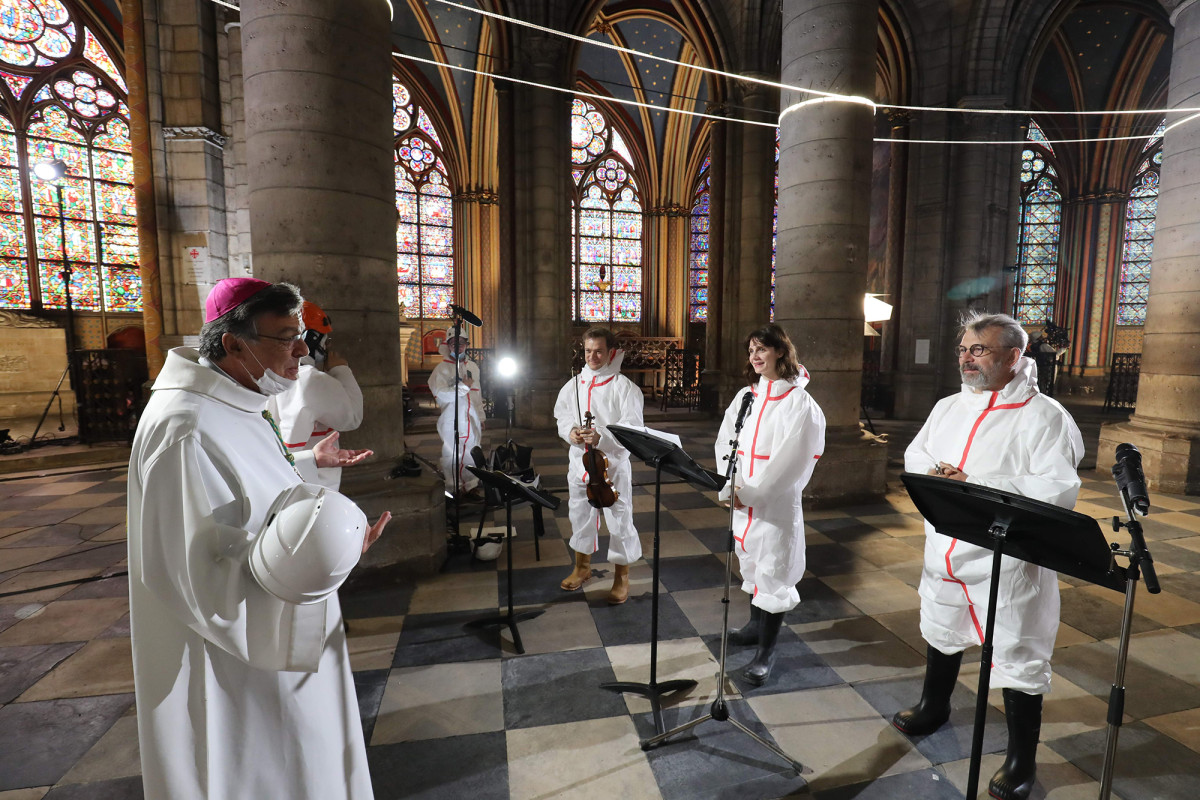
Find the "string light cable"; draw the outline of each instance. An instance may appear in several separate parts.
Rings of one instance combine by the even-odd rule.
[[[971,108],[945,106],[929,106],[894,104],[878,104],[866,97],[818,90],[725,71],[701,65],[690,64],[671,58],[573,34],[494,12],[472,7],[452,0],[434,0],[440,4],[575,41],[657,61],[729,79],[836,100],[870,106],[876,109],[946,113],[1033,116],[1036,112],[1025,109]],[[1200,114],[1200,107],[1181,107],[1170,109],[1054,110],[1037,111],[1038,116],[1114,116],[1188,114]],[[888,139],[893,142],[906,141],[912,143],[952,143],[1010,144],[1010,142],[959,140],[949,141]],[[1075,141],[1119,141],[1128,138],[1149,139],[1153,136],[1118,137],[1070,140],[1060,140],[1065,143]],[[793,108],[789,107],[780,116],[786,113]]]

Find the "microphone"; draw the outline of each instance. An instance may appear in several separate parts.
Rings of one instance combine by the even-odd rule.
[[[743,396],[742,403],[737,416],[735,427],[735,431],[740,431],[753,403],[754,396],[752,391],[747,391]]]
[[[468,310],[458,305],[450,304],[449,307],[452,315],[459,317],[463,321],[477,327],[482,327],[482,321],[479,317]]]
[[[1149,499],[1144,476],[1140,452],[1132,443],[1121,443],[1116,448],[1115,455],[1116,461],[1111,470],[1120,491],[1132,509],[1144,516],[1149,513]]]

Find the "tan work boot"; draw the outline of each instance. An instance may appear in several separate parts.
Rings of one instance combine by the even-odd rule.
[[[580,589],[583,584],[591,577],[590,554],[575,552],[575,566],[572,572],[567,578],[562,581],[560,585],[563,590],[570,591],[574,591]]]
[[[626,602],[629,592],[629,569],[628,565],[614,565],[614,579],[612,587],[606,599],[610,605],[617,605]]]

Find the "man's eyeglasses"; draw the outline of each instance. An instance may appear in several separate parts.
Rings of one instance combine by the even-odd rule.
[[[970,347],[956,346],[954,349],[955,356],[961,358],[967,351],[974,357],[979,357],[985,354],[993,351],[993,349],[981,344],[975,344]]]
[[[267,339],[279,342],[290,348],[297,342],[303,340],[306,332],[302,330],[298,333],[291,336],[278,336],[256,333],[254,338]]]

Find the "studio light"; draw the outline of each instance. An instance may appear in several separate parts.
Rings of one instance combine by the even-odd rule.
[[[42,161],[33,165],[32,170],[37,180],[44,182],[50,182],[59,180],[66,175],[67,169],[65,162],[60,159]]]
[[[499,376],[507,380],[515,377],[519,370],[516,360],[507,356],[500,359],[497,365],[497,369]]]
[[[863,307],[864,307],[865,322],[880,322],[890,320],[893,308],[893,306],[879,299],[881,295],[868,293],[864,295]]]

